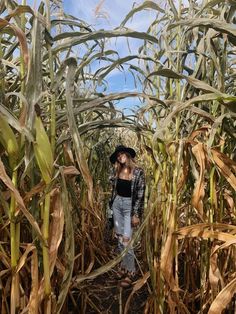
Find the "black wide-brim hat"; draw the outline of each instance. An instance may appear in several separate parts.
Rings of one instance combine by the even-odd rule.
[[[122,152],[127,153],[132,157],[130,158],[134,158],[136,155],[136,154],[135,150],[129,147],[123,146],[124,145],[120,145],[118,146],[117,146],[115,150],[110,157],[110,161],[113,165],[116,162],[118,153]]]

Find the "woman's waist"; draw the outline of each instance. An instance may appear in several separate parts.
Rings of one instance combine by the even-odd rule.
[[[131,200],[131,196],[132,195],[128,196],[121,195],[117,193],[115,197],[115,198],[119,198],[127,200]]]

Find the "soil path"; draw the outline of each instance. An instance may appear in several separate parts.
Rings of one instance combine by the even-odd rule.
[[[138,291],[135,291],[128,302],[129,297],[132,292],[134,286],[138,279],[142,278],[141,271],[139,270],[131,287],[127,288],[123,288],[119,286],[120,281],[117,278],[117,269],[112,270],[92,280],[88,280],[82,283],[78,291],[73,291],[73,296],[71,296],[74,302],[70,302],[68,314],[96,314],[100,313],[105,314],[124,314],[126,305],[128,309],[126,314],[143,314],[149,296],[148,285],[144,284]],[[106,235],[107,250],[111,259],[115,256],[114,249],[115,251],[116,242],[109,231]],[[140,268],[142,268],[143,261],[141,251],[141,245],[139,244],[135,249],[135,254]]]

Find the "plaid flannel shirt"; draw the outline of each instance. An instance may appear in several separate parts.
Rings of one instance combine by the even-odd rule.
[[[145,177],[143,169],[138,167],[135,167],[133,171],[133,177],[131,183],[131,192],[132,206],[131,215],[133,216],[134,214],[140,217],[142,216],[144,208],[144,204],[145,188],[146,186],[145,181]],[[112,189],[111,197],[109,203],[111,209],[112,205],[117,193],[116,188],[117,182],[117,178],[114,173],[113,174],[110,178]]]

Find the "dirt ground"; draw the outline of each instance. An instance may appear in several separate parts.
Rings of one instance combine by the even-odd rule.
[[[117,279],[113,278],[113,274],[105,274],[98,277],[92,281],[87,281],[86,286],[86,290],[88,294],[87,302],[87,306],[83,313],[93,314],[97,313],[110,314],[123,314],[124,312],[125,305],[132,290],[132,287],[128,288],[123,288],[119,286]],[[145,304],[147,300],[148,296],[147,286],[146,285],[143,287],[132,296],[128,309],[127,313],[132,314],[139,314],[144,313]],[[70,313],[81,313],[79,312],[73,312]]]
[[[129,300],[128,300],[132,292],[134,286],[138,279],[142,277],[139,267],[142,268],[141,245],[138,245],[135,250],[135,254],[139,264],[138,270],[131,287],[125,288],[120,287],[116,272],[117,268],[104,274],[99,276],[94,279],[83,282],[78,291],[73,291],[73,295],[71,299],[75,299],[75,302],[70,302],[67,308],[69,310],[67,314],[96,314],[100,313],[105,314],[121,314],[125,313],[125,305],[128,309],[126,314],[143,314],[149,296],[148,285],[144,284],[141,288],[133,293]],[[107,250],[111,258],[114,254],[116,242],[109,231],[106,235]],[[127,299],[129,304],[127,304]]]

